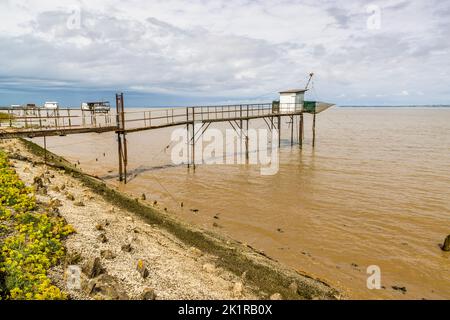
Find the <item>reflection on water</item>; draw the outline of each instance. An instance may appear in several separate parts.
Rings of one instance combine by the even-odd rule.
[[[334,108],[318,116],[317,125],[318,142],[315,150],[311,148],[310,117],[306,123],[306,141],[302,151],[296,145],[290,146],[290,131],[285,121],[280,155],[280,172],[273,176],[260,176],[260,167],[252,165],[199,165],[194,175],[184,167],[171,165],[169,148],[171,128],[128,135],[129,147],[129,171],[133,177],[123,191],[139,195],[145,192],[149,201],[155,200],[178,216],[197,225],[229,235],[263,251],[285,264],[323,279],[347,292],[353,298],[450,298],[450,254],[442,252],[438,246],[450,232],[450,109],[402,108]],[[112,184],[117,185],[117,149],[114,133],[47,138],[48,148],[74,162],[79,160],[84,171],[102,176]],[[383,290],[368,290],[366,286],[366,268],[371,265],[381,266]],[[255,120],[250,123],[252,128],[264,128],[266,123]],[[407,293],[394,290],[391,286],[406,287]],[[227,128],[227,124],[214,124],[215,128]],[[190,209],[199,209],[195,215]]]

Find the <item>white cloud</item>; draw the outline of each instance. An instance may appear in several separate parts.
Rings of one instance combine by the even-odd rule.
[[[278,89],[303,85],[309,72],[316,72],[315,87],[320,99],[369,103],[382,97],[393,102],[404,102],[411,98],[410,92],[425,91],[437,99],[444,100],[449,98],[449,91],[446,85],[450,79],[450,67],[448,61],[450,45],[447,39],[450,26],[445,12],[450,12],[450,5],[440,1],[378,1],[381,11],[381,29],[374,32],[368,31],[366,5],[358,1],[347,1],[336,8],[331,1],[248,1],[244,0],[218,1],[138,1],[51,1],[9,0],[0,2],[0,88],[52,88],[121,89],[149,93],[165,93],[211,97],[250,98],[276,94]],[[74,5],[81,9],[81,24],[79,29],[67,28],[67,20],[73,12]]]

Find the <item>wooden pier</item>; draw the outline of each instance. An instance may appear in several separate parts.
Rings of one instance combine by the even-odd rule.
[[[272,103],[221,105],[178,107],[139,111],[125,111],[124,94],[116,94],[116,110],[108,113],[100,114],[79,109],[63,108],[55,110],[47,110],[40,108],[29,110],[18,108],[2,108],[0,112],[8,115],[1,118],[0,127],[0,139],[6,139],[20,137],[34,138],[32,137],[64,136],[73,134],[113,132],[117,134],[118,142],[119,166],[119,180],[127,183],[127,134],[156,129],[178,126],[185,126],[187,131],[188,159],[187,167],[195,169],[195,144],[198,140],[213,123],[227,122],[245,142],[246,159],[248,159],[248,151],[249,142],[248,131],[251,120],[263,119],[270,130],[278,130],[279,145],[281,141],[281,127],[283,118],[289,118],[291,146],[294,144],[294,123],[298,122],[298,145],[302,148],[304,137],[304,113],[311,113],[313,117],[313,146],[315,146],[315,131],[316,113],[309,111],[305,111],[301,108],[294,112],[282,113]]]

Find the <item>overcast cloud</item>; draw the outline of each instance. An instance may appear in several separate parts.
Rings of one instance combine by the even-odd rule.
[[[200,102],[268,101],[276,97],[277,90],[304,86],[309,72],[314,71],[316,76],[310,98],[351,105],[428,104],[450,104],[450,1],[344,1],[340,2],[324,0],[304,1],[252,1],[248,0],[200,1],[151,0],[101,1],[0,0],[0,105],[46,99],[75,105],[87,97],[102,98],[118,90],[126,92],[134,105],[190,104]],[[381,20],[377,18],[378,7]]]

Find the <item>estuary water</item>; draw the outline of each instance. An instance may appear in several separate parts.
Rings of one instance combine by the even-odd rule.
[[[224,234],[265,252],[269,256],[295,269],[321,279],[338,288],[352,299],[450,299],[450,254],[440,250],[439,245],[450,232],[450,108],[332,108],[317,116],[317,141],[315,149],[311,144],[311,116],[305,116],[305,141],[302,150],[296,143],[291,147],[289,122],[283,120],[278,174],[262,177],[259,165],[240,164],[226,165],[198,165],[195,173],[184,165],[173,165],[171,159],[171,128],[128,134],[128,143],[130,182],[125,186],[119,186],[117,179],[117,144],[114,133],[90,134],[46,138],[49,149],[74,163],[79,162],[84,171],[101,177],[123,191],[138,197],[144,192],[149,202],[157,201],[160,208],[167,208],[169,213],[200,227]],[[367,267],[377,265],[381,272],[381,290],[367,288]],[[251,120],[250,128],[267,128],[265,121]],[[231,127],[224,123],[210,126],[223,130]],[[42,137],[32,140],[42,145]],[[294,136],[296,141],[298,129],[295,123]]]

